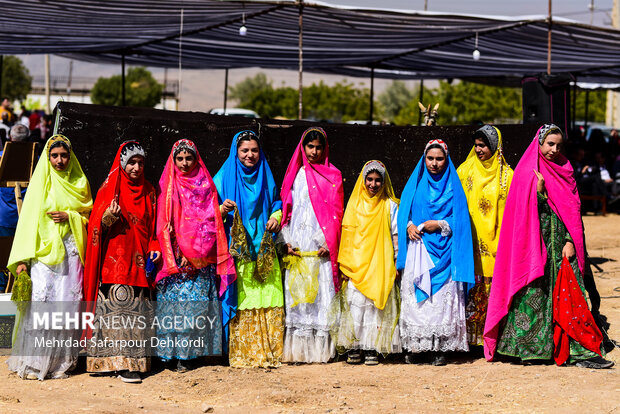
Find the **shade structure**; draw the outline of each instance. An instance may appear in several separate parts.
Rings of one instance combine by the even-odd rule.
[[[0,54],[52,53],[90,62],[120,62],[124,55],[127,64],[178,68],[180,59],[183,68],[217,69],[251,67],[293,69],[298,68],[298,20],[301,4],[290,1],[275,2],[186,0],[143,1],[22,0],[1,2],[0,27]],[[373,67],[375,77],[413,79],[446,78],[495,78],[513,79],[546,71],[548,23],[544,17],[505,17],[338,7],[325,4],[303,2],[303,55],[305,71],[369,77]],[[606,83],[620,80],[620,31],[585,25],[564,19],[553,18],[552,72],[571,72],[581,81]],[[472,58],[477,36],[480,59],[476,61]],[[239,36],[243,19],[247,28],[247,35]]]

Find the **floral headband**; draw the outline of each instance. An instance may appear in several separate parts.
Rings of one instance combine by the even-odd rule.
[[[50,152],[53,148],[55,148],[59,146],[64,146],[67,150],[71,151],[71,144],[68,138],[61,134],[55,134],[50,138],[48,146]]]
[[[365,179],[370,172],[376,172],[380,174],[384,179],[385,177],[386,168],[383,163],[377,160],[373,160],[366,163],[366,164],[363,169],[363,175]]]
[[[142,146],[138,142],[134,141],[127,141],[121,151],[120,160],[121,168],[125,169],[128,162],[133,156],[140,156],[145,157],[145,152]]]
[[[438,139],[434,139],[434,140],[429,141],[426,145],[424,152],[425,155],[429,149],[432,145],[436,145],[440,146],[443,150],[447,157],[449,153],[447,144],[442,140]]]
[[[181,139],[176,142],[173,146],[172,151],[173,151],[173,155],[175,158],[177,154],[183,151],[185,151],[193,154],[195,158],[197,154],[197,149],[195,143],[190,140],[186,139]]]

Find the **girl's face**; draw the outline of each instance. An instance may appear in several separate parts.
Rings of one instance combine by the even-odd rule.
[[[57,146],[50,151],[49,156],[49,160],[53,168],[57,171],[64,171],[67,167],[69,162],[70,154],[63,146]]]
[[[238,158],[245,167],[250,168],[255,166],[258,162],[260,157],[259,146],[257,141],[253,140],[245,140],[238,146],[237,153]]]
[[[365,186],[369,194],[373,197],[378,194],[383,186],[383,178],[377,171],[373,171],[368,173],[365,179]]]
[[[437,174],[441,173],[445,169],[446,163],[446,158],[445,154],[442,149],[436,148],[432,148],[427,151],[425,158],[426,167],[431,174]]]
[[[307,143],[304,147],[305,154],[309,162],[312,164],[316,163],[322,160],[324,148],[319,139],[315,139]]]
[[[563,142],[562,135],[558,133],[552,133],[548,134],[540,147],[540,152],[547,160],[551,161],[555,161],[561,151]]]
[[[492,154],[491,150],[484,141],[483,139],[477,138],[474,141],[474,149],[478,158],[481,160],[479,161],[485,161],[491,158],[493,154]]]
[[[186,174],[192,171],[196,163],[196,159],[193,154],[193,153],[182,150],[175,156],[175,164],[180,171],[184,174]]]
[[[126,173],[127,173],[131,180],[135,181],[139,179],[142,175],[144,171],[144,157],[140,155],[135,155],[130,158],[126,165],[124,169]]]

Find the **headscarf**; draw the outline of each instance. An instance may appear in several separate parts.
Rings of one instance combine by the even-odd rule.
[[[19,263],[35,259],[49,266],[60,264],[64,260],[66,253],[62,239],[69,233],[73,235],[81,262],[84,263],[87,237],[86,227],[88,222],[88,215],[92,209],[93,202],[89,183],[72,149],[70,141],[64,135],[56,134],[47,141],[43,155],[39,160],[30,181],[18,222],[12,248],[8,262],[8,269],[14,274]],[[56,142],[61,142],[69,149],[70,155],[68,165],[64,171],[55,170],[48,159],[51,148]],[[51,211],[65,211],[68,215],[68,221],[56,224],[51,217],[46,214]]]
[[[564,155],[559,154],[555,162],[547,160],[540,152],[540,145],[550,133],[562,133],[556,125],[544,125],[538,131],[516,167],[510,191],[507,198],[499,241],[492,287],[490,295],[484,334],[485,357],[491,361],[495,352],[500,322],[508,312],[514,295],[521,289],[543,275],[547,256],[547,251],[541,233],[538,208],[537,187],[538,180],[533,170],[540,172],[544,178],[550,207],[565,225],[574,243],[579,269],[583,272],[585,260],[583,225],[581,219],[581,205],[572,166]]]
[[[277,188],[270,169],[262,149],[260,149],[259,160],[253,168],[246,168],[237,157],[237,142],[242,135],[250,134],[256,136],[253,131],[246,130],[236,134],[232,140],[229,156],[213,179],[221,201],[228,199],[235,201],[244,226],[251,241],[247,246],[250,251],[251,258],[256,260],[262,238],[266,228],[266,224],[271,214],[282,208],[282,204],[277,195]],[[236,315],[237,305],[237,297],[236,284],[232,283],[224,293],[221,298],[223,317],[224,335],[228,338],[228,323]],[[234,219],[234,213],[230,212],[227,217],[225,225],[227,232],[229,232]],[[229,245],[232,241],[232,237],[229,237]]]
[[[407,226],[410,221],[416,226],[428,220],[446,220],[450,226],[452,233],[449,237],[442,236],[440,232],[429,233],[424,231],[422,239],[435,267],[430,270],[431,282],[431,292],[425,291],[416,286],[416,300],[420,302],[435,294],[446,282],[450,277],[452,281],[466,283],[468,291],[475,284],[471,228],[466,199],[456,171],[447,151],[447,146],[442,140],[435,140],[443,150],[446,156],[446,166],[440,174],[432,175],[426,167],[425,156],[433,142],[427,144],[425,151],[408,181],[403,192],[398,217],[399,251],[397,261],[397,269],[404,269],[406,261],[408,244]]]
[[[391,227],[391,208],[390,201],[399,202],[394,193],[391,181],[383,163],[374,160],[366,163],[357,180],[344,214],[342,225],[342,234],[338,259],[342,273],[350,279],[358,290],[374,303],[378,309],[384,309],[395,280],[396,270],[394,263],[394,250]],[[383,176],[383,186],[373,198],[368,192],[365,185],[366,176],[374,170]]]
[[[113,284],[124,284],[132,286],[150,287],[153,283],[147,279],[145,269],[146,260],[145,255],[150,251],[159,251],[159,246],[155,237],[155,220],[156,197],[154,187],[144,179],[144,175],[134,182],[121,166],[121,155],[126,146],[140,146],[136,141],[128,141],[120,145],[107,178],[97,194],[89,225],[88,235],[89,239],[84,279],[84,293],[85,301],[95,303],[100,283]],[[112,201],[116,199],[121,209],[121,216],[111,229],[102,228],[102,217]],[[112,268],[104,267],[104,255],[113,257],[115,264]]]
[[[484,137],[493,153],[492,157],[484,161],[479,160],[474,146],[465,161],[458,167],[457,172],[466,195],[472,224],[474,247],[477,253],[474,255],[475,271],[476,276],[492,277],[504,208],[507,194],[513,175],[513,171],[504,159],[501,132],[495,127],[486,125],[476,131],[474,138],[480,138]]]
[[[228,157],[214,178],[214,182],[217,188],[221,200],[229,199],[235,201],[244,226],[251,241],[248,245],[252,259],[255,260],[260,247],[261,240],[266,228],[266,224],[271,214],[282,208],[282,203],[278,198],[277,187],[263,151],[260,149],[259,159],[256,165],[251,168],[245,167],[237,157],[237,142],[241,134],[248,133],[257,136],[253,131],[241,131],[234,136]],[[233,213],[228,213],[227,228],[233,222]]]
[[[343,183],[341,173],[336,167],[329,163],[329,147],[325,131],[318,127],[311,127],[304,132],[285,173],[281,191],[281,197],[283,204],[283,212],[282,227],[290,221],[292,210],[292,188],[299,169],[304,166],[310,200],[317,218],[325,237],[331,260],[334,285],[339,291],[338,252],[340,241],[344,201]],[[325,137],[325,145],[322,162],[313,164],[308,161],[304,149],[303,142],[307,134],[312,131],[317,131]]]
[[[163,264],[156,278],[156,282],[170,275],[179,273],[172,244],[169,226],[171,226],[182,254],[197,270],[209,264],[217,264],[217,274],[221,276],[220,293],[224,292],[229,284],[236,279],[234,264],[228,250],[227,240],[220,212],[216,187],[194,143],[186,139],[181,139],[174,144],[159,183],[160,189],[157,212],[157,236],[162,250]],[[191,152],[195,158],[194,168],[185,175],[176,167],[175,158],[180,151]]]

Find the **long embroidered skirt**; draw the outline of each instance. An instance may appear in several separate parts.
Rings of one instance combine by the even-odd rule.
[[[222,355],[222,328],[221,305],[218,299],[217,282],[214,265],[210,265],[191,275],[182,273],[164,278],[157,285],[157,302],[156,307],[157,325],[157,356],[164,360],[177,359],[188,360],[203,356]]]
[[[150,368],[151,342],[153,335],[152,323],[154,314],[154,308],[150,299],[151,293],[148,288],[136,287],[121,284],[101,285],[98,294],[93,333],[87,344],[87,372],[108,372],[126,370],[137,372],[148,372]],[[119,327],[114,320],[143,321],[145,324],[135,323],[133,327],[126,323]]]
[[[7,361],[8,368],[24,378],[30,374],[34,375],[40,380],[47,378],[66,378],[66,373],[75,367],[79,351],[79,346],[37,346],[37,341],[54,341],[79,340],[81,331],[77,329],[50,330],[40,329],[35,329],[33,313],[64,312],[73,313],[79,311],[82,296],[83,268],[73,236],[70,234],[63,239],[66,254],[63,262],[53,266],[48,266],[41,262],[35,260],[32,264],[30,272],[32,283],[32,302],[26,306],[21,314],[23,319],[16,333],[11,356]],[[18,315],[16,323],[20,320]]]

